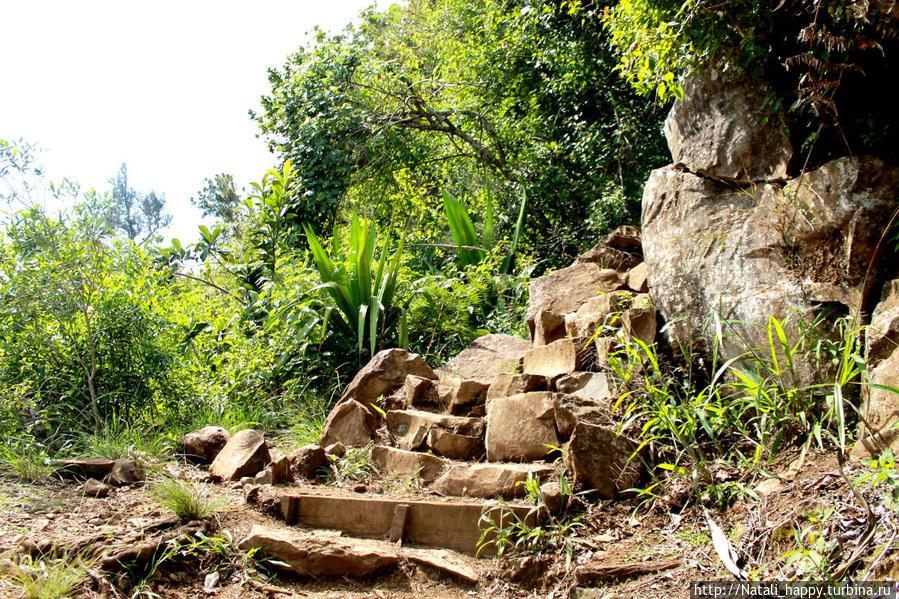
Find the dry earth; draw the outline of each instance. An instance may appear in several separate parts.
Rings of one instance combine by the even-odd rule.
[[[605,597],[688,597],[690,581],[731,578],[714,551],[702,508],[694,504],[679,509],[664,508],[661,500],[649,508],[637,506],[637,500],[588,502],[580,524],[570,531],[575,548],[570,561],[559,548],[540,554],[526,554],[500,560],[465,558],[479,573],[479,582],[473,586],[430,567],[404,562],[392,573],[361,580],[334,578],[317,580],[301,578],[248,558],[235,547],[255,523],[282,528],[286,525],[266,512],[264,502],[247,503],[241,484],[228,483],[211,486],[211,492],[223,502],[219,513],[203,522],[179,523],[141,486],[119,488],[105,498],[85,498],[78,483],[51,481],[36,484],[2,481],[0,487],[0,565],[8,575],[0,580],[0,597],[16,597],[18,593],[9,574],[26,552],[80,552],[86,555],[113,554],[185,532],[195,541],[199,530],[212,538],[233,539],[224,555],[199,550],[160,562],[144,587],[135,589],[126,567],[104,567],[96,560],[77,597],[110,597],[153,596],[178,598],[215,597],[417,598],[482,597]],[[712,513],[744,560],[742,566],[764,581],[789,577],[781,556],[796,548],[794,531],[806,530],[828,509],[833,507],[844,530],[847,555],[866,529],[865,511],[852,493],[833,456],[809,453],[798,469],[795,454],[784,455],[770,468],[784,479],[763,479],[757,499],[746,496],[725,512]],[[167,473],[202,484],[207,472],[185,464],[167,464]],[[876,576],[891,577],[893,560],[891,552],[867,564]],[[372,480],[364,492],[407,495],[412,491]],[[216,569],[223,573],[216,587],[204,589],[205,576]],[[848,481],[855,480],[864,470],[859,466],[849,467]],[[353,493],[352,488],[337,490],[318,487],[317,492]],[[146,565],[131,571],[141,576],[151,571]],[[723,471],[715,475],[723,481],[732,475]],[[876,500],[877,492],[868,490],[865,496]],[[159,551],[147,564],[158,562]]]

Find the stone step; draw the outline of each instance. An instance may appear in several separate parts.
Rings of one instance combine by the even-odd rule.
[[[485,428],[484,418],[461,417],[418,410],[390,410],[385,417],[387,430],[396,446],[402,449],[412,451],[425,448],[441,453],[447,457],[458,459],[475,459],[483,452],[483,439]]]
[[[524,496],[525,491],[522,485],[529,475],[542,481],[550,477],[554,470],[553,466],[543,463],[482,463],[450,460],[419,451],[409,451],[387,446],[375,446],[371,453],[371,459],[383,475],[404,479],[416,477],[436,493],[450,497],[503,498],[507,499]]]
[[[280,567],[300,575],[313,577],[330,576],[362,577],[391,570],[397,567],[402,559],[429,566],[450,574],[470,584],[477,583],[479,575],[476,561],[452,551],[437,549],[399,547],[394,542],[348,537],[334,531],[306,531],[299,529],[284,529],[261,525],[254,525],[248,536],[240,542],[239,547],[246,551],[256,549],[279,560]]]
[[[526,520],[534,517],[531,507],[522,505],[502,505],[480,501],[451,501],[415,500],[381,497],[334,496],[287,491],[281,495],[282,516],[287,524],[319,529],[338,530],[356,537],[383,539],[454,550],[475,555],[482,535],[480,524],[483,517],[488,517],[501,528],[514,517]],[[492,555],[496,549],[488,542],[478,555]]]

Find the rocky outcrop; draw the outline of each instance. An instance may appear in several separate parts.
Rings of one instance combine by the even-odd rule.
[[[782,112],[774,108],[774,92],[763,82],[746,79],[734,79],[712,69],[704,78],[691,80],[685,84],[683,98],[675,101],[665,123],[665,132],[674,165],[714,179],[745,182],[786,178],[788,165],[792,156],[792,149]]]
[[[668,167],[653,171],[643,194],[643,240],[653,303],[666,319],[670,337],[680,344],[690,344],[705,332],[706,347],[712,347],[715,328],[705,326],[711,312],[723,323],[727,320],[724,357],[731,357],[751,348],[768,347],[768,317],[790,318],[789,336],[796,340],[798,320],[813,321],[818,306],[840,304],[842,313],[854,313],[862,307],[876,277],[865,277],[869,264],[877,265],[879,239],[884,225],[883,218],[893,204],[899,179],[899,170],[873,158],[843,158],[828,163],[798,179],[790,180],[785,187],[764,183],[737,188]],[[806,365],[799,382],[815,381],[811,365]]]
[[[857,444],[853,449],[853,457],[859,458],[879,455],[885,448],[899,449],[899,431],[893,426],[899,419],[899,392],[891,391],[883,387],[899,389],[899,279],[890,281],[885,285],[880,301],[872,313],[871,322],[867,329],[865,353],[870,384],[862,389],[863,399]]]

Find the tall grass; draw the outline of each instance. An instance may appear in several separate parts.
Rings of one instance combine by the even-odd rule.
[[[682,366],[674,367],[662,361],[655,346],[620,336],[621,349],[610,357],[610,367],[628,391],[619,397],[615,407],[626,414],[619,429],[639,430],[640,449],[652,444],[661,459],[658,468],[678,476],[689,476],[698,495],[702,488],[716,485],[710,465],[722,459],[751,471],[778,454],[789,442],[801,441],[806,451],[813,442],[822,448],[830,444],[845,450],[849,422],[853,407],[847,397],[855,396],[862,381],[864,362],[860,356],[860,330],[844,318],[835,325],[840,338],[823,349],[822,361],[835,365],[833,382],[802,386],[795,383],[799,352],[806,363],[815,351],[822,352],[822,345],[810,343],[808,339],[789,340],[785,332],[785,322],[772,317],[768,321],[768,346],[762,351],[747,347],[744,353],[721,362],[719,355],[725,339],[720,324],[709,362],[695,368],[701,361],[684,346]]]

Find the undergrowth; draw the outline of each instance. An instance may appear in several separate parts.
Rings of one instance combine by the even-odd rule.
[[[22,556],[14,567],[10,578],[27,599],[59,599],[71,596],[81,585],[85,578],[90,565],[79,557],[66,556],[56,559],[52,559],[45,557],[35,559],[30,556]]]
[[[206,488],[199,488],[190,483],[176,480],[166,480],[154,486],[152,494],[159,503],[170,510],[181,520],[198,520],[214,514],[222,507],[222,503],[209,495]]]

